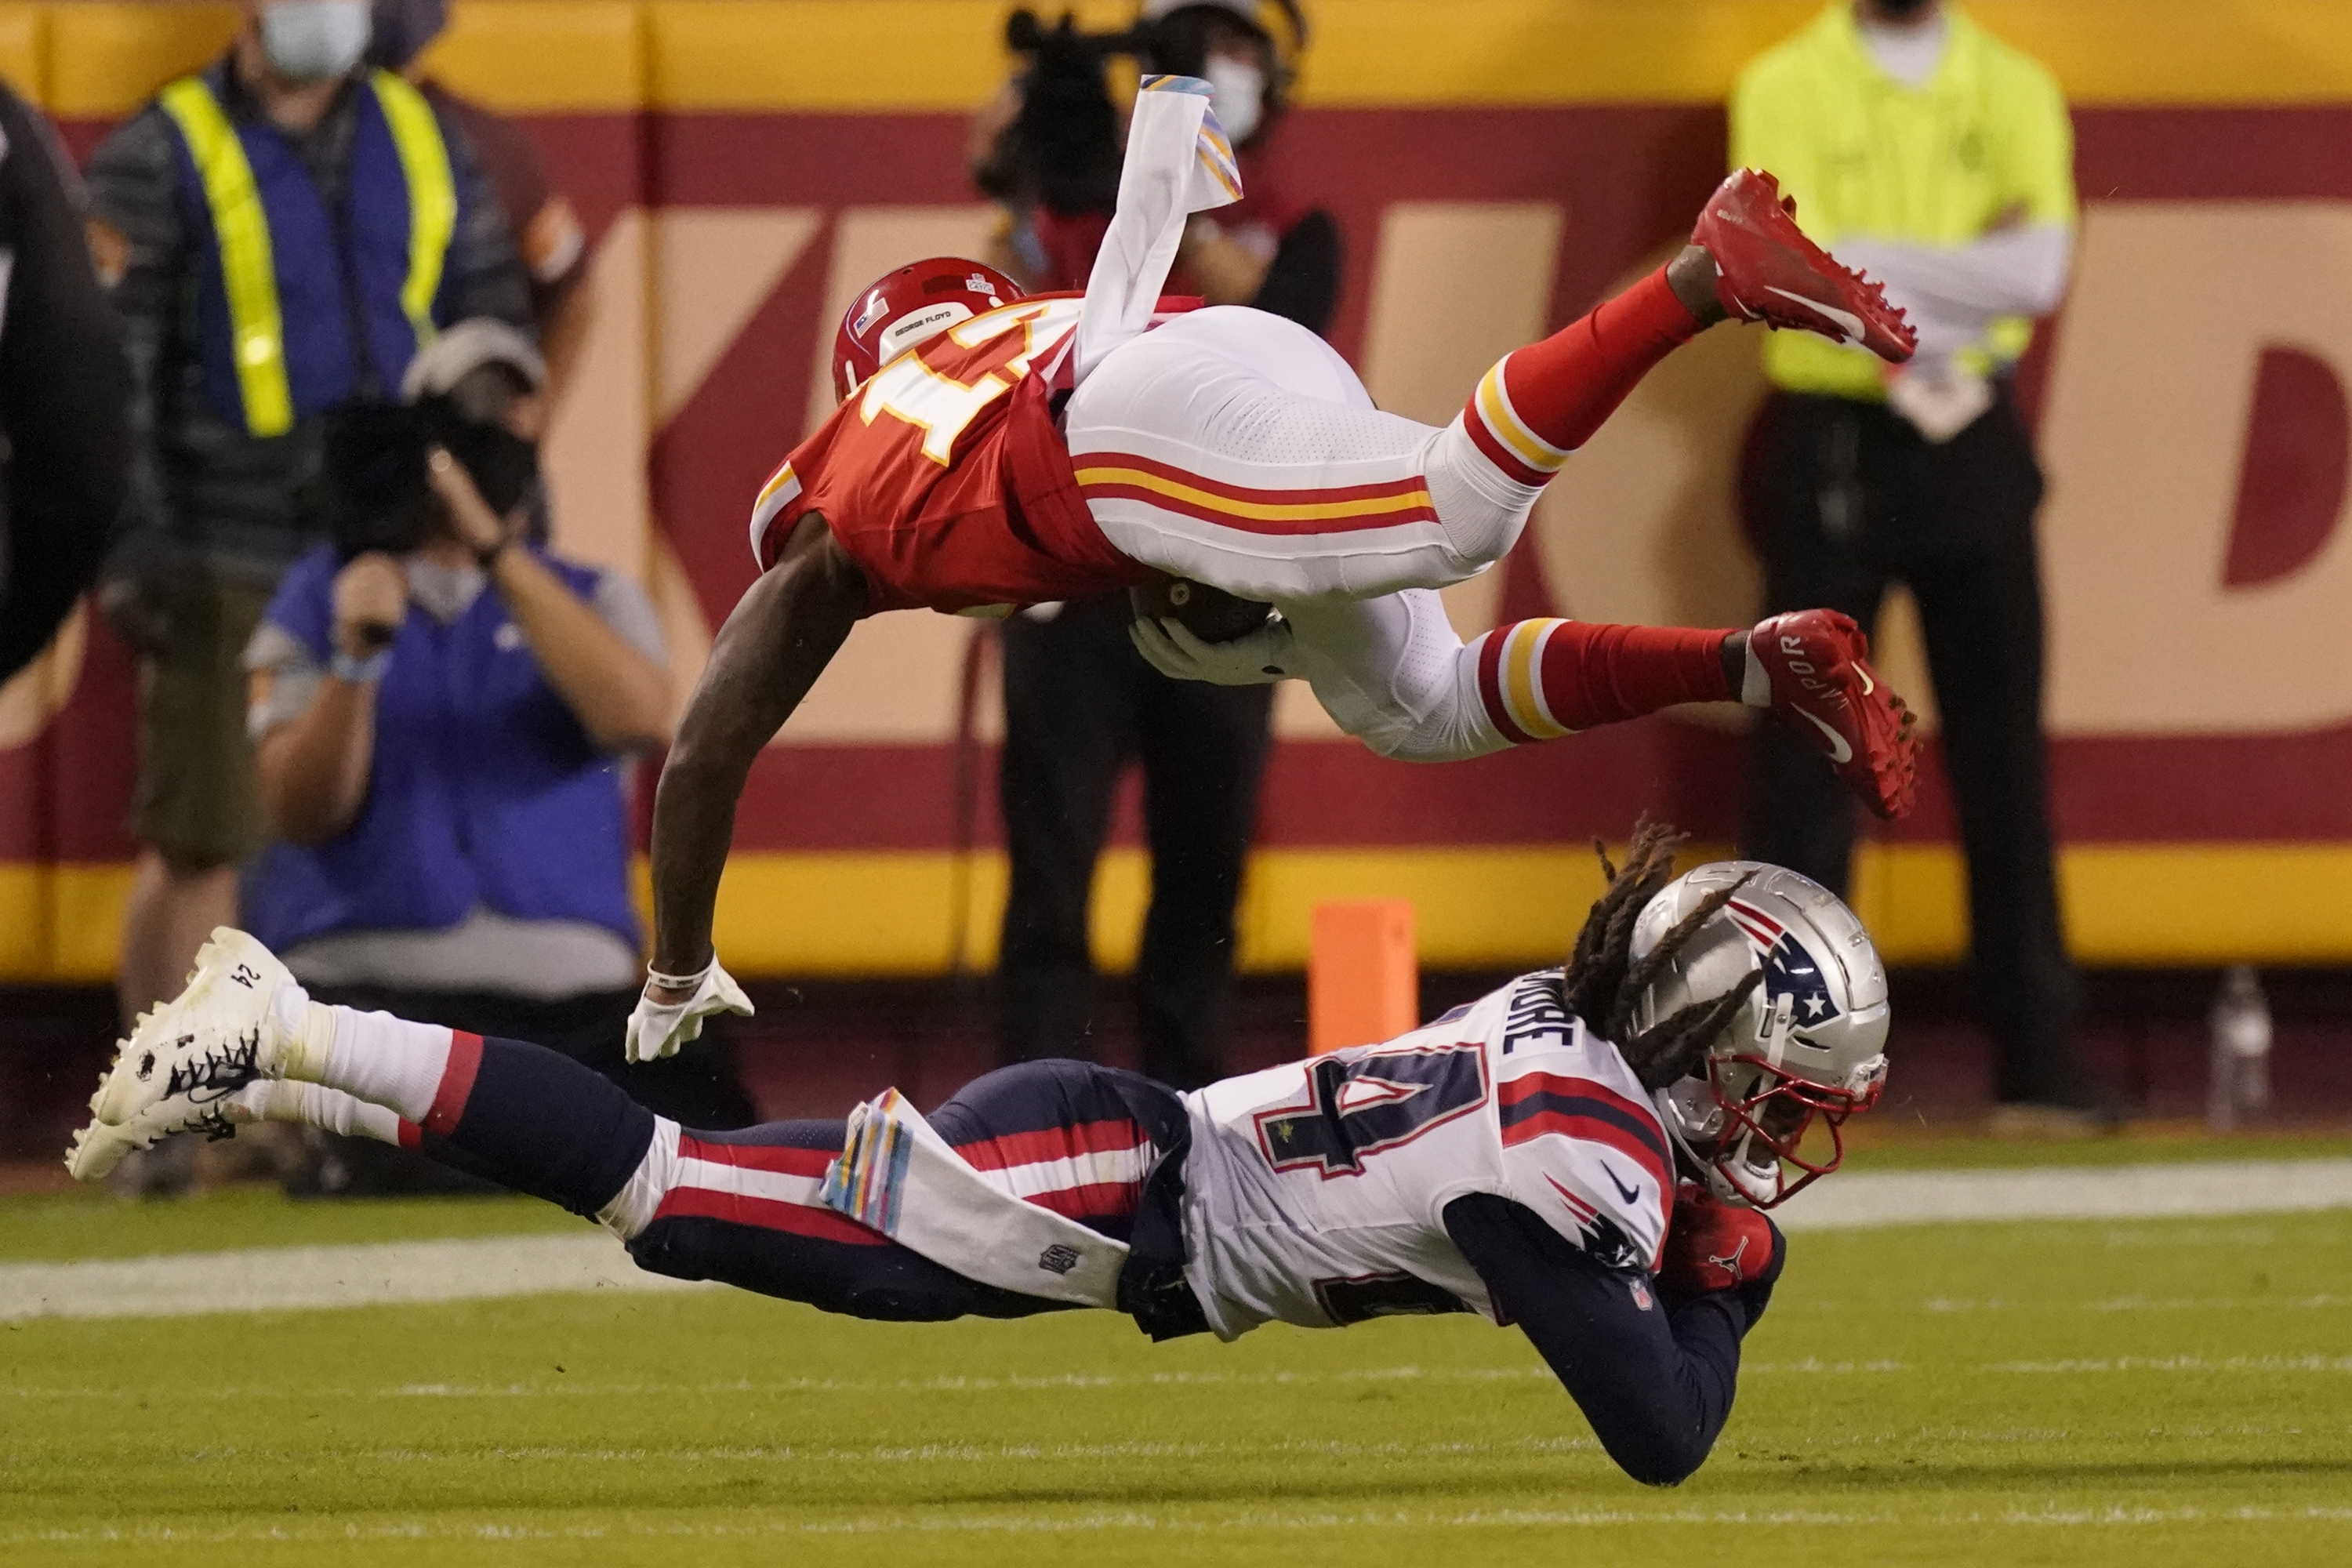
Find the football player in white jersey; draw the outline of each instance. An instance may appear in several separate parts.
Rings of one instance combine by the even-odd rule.
[[[104,1080],[67,1161],[77,1178],[97,1180],[129,1151],[184,1131],[224,1136],[250,1121],[290,1121],[406,1143],[602,1222],[652,1272],[711,1279],[866,1318],[912,1321],[1104,1306],[1129,1313],[1155,1339],[1206,1331],[1229,1340],[1268,1320],[1327,1328],[1398,1313],[1466,1312],[1525,1331],[1626,1472],[1654,1485],[1680,1481],[1702,1463],[1730,1410],[1742,1338],[1768,1304],[1786,1248],[1764,1211],[1838,1163],[1840,1123],[1876,1100],[1885,1075],[1886,984],[1870,939],[1842,902],[1791,871],[1749,863],[1716,863],[1675,879],[1671,832],[1643,826],[1561,968],[1531,973],[1401,1037],[1234,1078],[1184,1095],[1132,1073],[1072,1061],[1030,1062],[983,1076],[925,1118],[889,1090],[845,1121],[783,1121],[734,1131],[693,1131],[650,1113],[594,1072],[545,1048],[314,1004],[272,954],[243,932],[217,931],[184,994],[140,1025]]]

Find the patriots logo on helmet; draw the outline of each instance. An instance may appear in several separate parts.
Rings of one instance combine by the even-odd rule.
[[[1773,1005],[1784,994],[1791,998],[1791,1019],[1798,1029],[1818,1026],[1840,1016],[1818,962],[1790,931],[1756,907],[1734,898],[1727,906],[1728,912],[1758,952],[1762,964],[1768,1016]]]

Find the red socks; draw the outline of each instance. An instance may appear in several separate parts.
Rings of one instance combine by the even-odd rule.
[[[1512,480],[1528,485],[1544,484],[1617,408],[1645,374],[1671,352],[1704,329],[1673,293],[1662,267],[1623,293],[1601,304],[1550,338],[1512,353],[1487,373],[1465,408],[1465,426],[1481,453]]]
[[[1507,624],[1485,636],[1478,655],[1478,686],[1489,717],[1506,738],[1519,744],[1628,720],[1680,703],[1735,700],[1738,693],[1725,673],[1722,654],[1726,629],[1656,627],[1539,619]]]
[[[1674,294],[1662,268],[1549,339],[1512,353],[1489,371],[1465,407],[1463,426],[1482,455],[1507,478],[1529,487],[1544,484],[1615,410],[1650,368],[1704,328]],[[1486,635],[1479,650],[1479,690],[1492,721],[1506,738],[1520,744],[1633,718],[1683,702],[1733,700],[1738,696],[1723,668],[1724,630],[1635,626],[1545,619],[1507,624]]]

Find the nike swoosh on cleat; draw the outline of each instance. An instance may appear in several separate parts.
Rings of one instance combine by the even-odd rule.
[[[1843,765],[1852,760],[1853,752],[1851,746],[1845,738],[1821,718],[1801,708],[1793,707],[1790,710],[1819,729],[1829,741],[1831,748],[1831,759],[1835,765]]]
[[[1876,689],[1875,683],[1867,668],[1856,660],[1852,666],[1854,673],[1863,683],[1863,695],[1867,696],[1873,694]]]
[[[1638,1189],[1629,1188],[1619,1180],[1613,1169],[1604,1162],[1600,1162],[1604,1172],[1622,1200],[1629,1204],[1634,1203],[1640,1197]]]
[[[1768,290],[1801,304],[1821,314],[1841,329],[1849,341],[1861,341],[1865,335],[1864,322],[1854,314],[1784,289],[1768,285]]]

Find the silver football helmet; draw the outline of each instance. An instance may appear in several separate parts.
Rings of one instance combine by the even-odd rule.
[[[1688,1005],[1722,996],[1759,969],[1763,978],[1712,1044],[1699,1070],[1657,1091],[1655,1100],[1670,1134],[1722,1200],[1769,1208],[1838,1166],[1843,1157],[1842,1122],[1876,1101],[1884,1087],[1890,1005],[1884,967],[1868,934],[1852,910],[1833,894],[1799,873],[1757,861],[1707,863],[1682,876],[1653,897],[1637,918],[1630,951],[1637,963],[1710,894],[1738,885],[1728,902],[1698,927],[1633,1004],[1637,1027],[1647,1029]],[[1827,1128],[1830,1145],[1825,1157],[1801,1148],[1817,1119]]]

